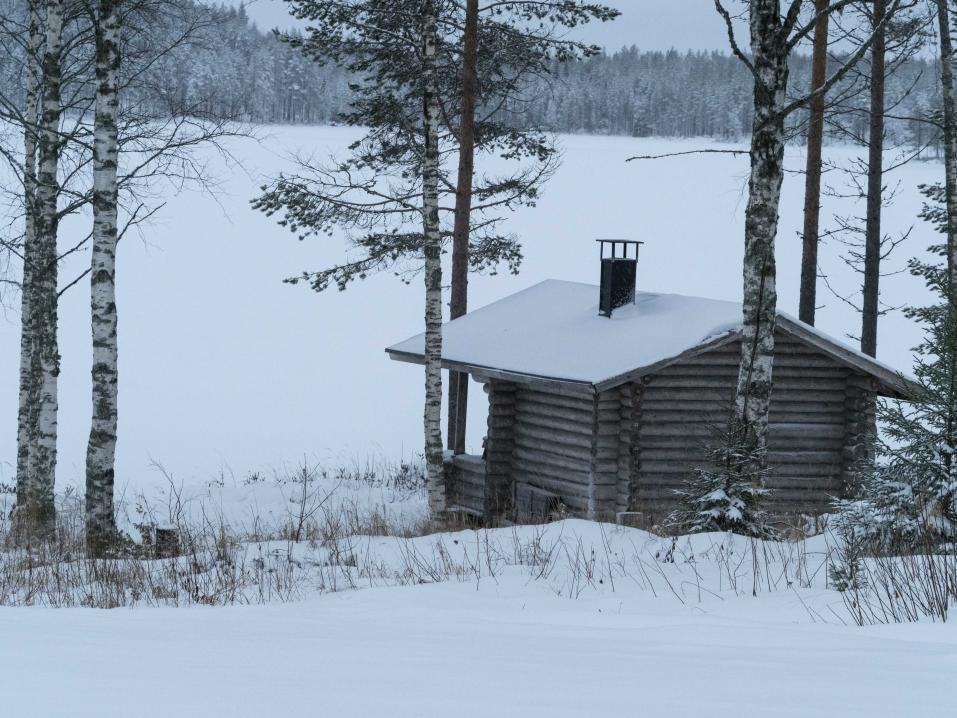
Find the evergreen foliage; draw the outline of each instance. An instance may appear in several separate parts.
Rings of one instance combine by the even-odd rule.
[[[309,24],[305,35],[286,35],[281,39],[312,62],[342,66],[353,79],[348,106],[340,118],[349,125],[365,128],[364,136],[350,146],[348,155],[323,164],[301,156],[294,171],[275,178],[251,204],[302,238],[346,230],[355,252],[348,262],[288,279],[292,283],[304,281],[318,292],[334,285],[341,290],[372,273],[390,270],[407,280],[422,267],[422,233],[414,226],[420,221],[421,167],[424,155],[422,117],[423,69],[413,5],[402,0],[288,0],[291,15]],[[554,61],[565,61],[598,53],[598,48],[565,39],[561,31],[593,19],[612,19],[617,13],[601,6],[577,1],[500,2],[481,20],[478,71],[481,104],[474,123],[475,153],[508,159],[510,173],[478,175],[473,182],[468,256],[471,270],[493,270],[503,264],[516,273],[522,257],[517,237],[497,230],[504,213],[519,206],[536,204],[541,186],[556,169],[559,157],[553,138],[538,129],[519,126],[496,109],[517,101],[526,78],[547,76]],[[457,184],[443,159],[457,154],[462,60],[462,8],[455,2],[438,3],[437,80],[441,118],[438,147],[440,162],[440,218],[443,241],[449,237],[448,203],[441,200],[455,194]]]
[[[876,441],[876,461],[863,463],[859,471],[861,483],[859,498],[837,502],[839,531],[847,537],[864,535],[886,543],[932,539],[951,541],[957,538],[957,316],[945,266],[942,261],[912,259],[909,264],[911,274],[922,278],[936,300],[928,306],[908,309],[907,315],[924,326],[924,338],[915,349],[914,377],[920,389],[913,402],[889,402],[877,407],[882,436]],[[946,225],[942,186],[934,185],[920,188],[928,199],[921,216],[942,232]],[[930,257],[946,257],[946,245],[937,244],[929,248]]]
[[[764,487],[768,474],[765,449],[759,447],[752,429],[732,413],[726,425],[715,432],[714,441],[707,451],[709,464],[695,468],[683,487],[676,492],[682,504],[667,518],[666,525],[683,533],[726,531],[758,538],[771,538],[777,535],[760,505],[770,492]]]

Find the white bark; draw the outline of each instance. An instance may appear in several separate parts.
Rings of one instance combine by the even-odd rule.
[[[118,377],[117,317],[115,289],[115,260],[118,237],[117,222],[118,187],[117,182],[118,141],[117,128],[120,62],[118,0],[100,0],[96,21],[96,84],[93,162],[93,220],[91,274],[91,306],[93,355],[92,378],[92,418],[86,462],[86,491],[85,502],[87,539],[92,549],[103,550],[115,537],[114,493],[115,455],[117,439],[117,399]]]
[[[781,30],[779,0],[752,0],[750,14],[751,46],[755,79],[753,128],[750,152],[751,168],[745,226],[745,247],[743,267],[743,316],[742,353],[736,397],[736,412],[753,432],[758,448],[765,448],[771,395],[776,313],[776,270],[774,253],[783,170],[785,96],[788,78],[786,37]]]
[[[34,266],[37,260],[36,236],[34,219],[36,180],[38,106],[39,78],[40,74],[39,55],[43,40],[41,24],[37,2],[31,2],[29,6],[29,31],[28,48],[25,60],[24,149],[23,176],[24,200],[24,229],[23,272],[21,286],[21,327],[16,475],[18,504],[25,501],[29,482],[28,466],[32,445],[31,412],[35,399],[36,383],[32,363],[33,354],[32,309],[31,298],[34,291]]]
[[[35,405],[31,413],[32,448],[27,464],[28,482],[25,493],[25,503],[18,507],[18,517],[25,519],[36,531],[51,532],[55,524],[54,483],[56,460],[58,398],[57,389],[60,361],[57,337],[57,292],[58,170],[60,150],[59,128],[62,111],[60,95],[63,15],[63,0],[46,0],[45,7],[40,114],[38,130],[38,163],[34,223],[38,259],[33,267],[35,291],[30,298],[32,320],[30,324],[34,347],[31,357],[37,383]]]
[[[439,111],[436,61],[437,39],[437,11],[435,0],[422,0],[423,38],[424,127],[425,147],[423,166],[423,220],[426,303],[425,310],[425,407],[424,416],[425,450],[429,505],[433,521],[439,521],[446,509],[441,424],[442,385],[441,368],[442,333],[441,260],[441,234],[439,222],[439,158],[438,143]]]

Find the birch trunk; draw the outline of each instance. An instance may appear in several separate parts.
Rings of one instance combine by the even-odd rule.
[[[116,534],[114,507],[114,472],[117,437],[117,398],[118,376],[117,317],[115,290],[115,263],[117,240],[118,81],[120,64],[118,0],[100,0],[95,31],[96,53],[96,84],[93,161],[93,222],[91,276],[91,303],[93,358],[92,375],[92,420],[87,452],[85,510],[87,540],[93,552],[98,553],[109,546]]]
[[[866,204],[864,270],[862,314],[861,351],[875,358],[877,347],[877,330],[879,310],[879,290],[881,251],[881,231],[885,95],[885,43],[886,33],[884,29],[885,0],[874,0],[872,17],[875,33],[871,51],[871,78],[867,196]]]
[[[436,53],[437,49],[437,8],[434,0],[425,0],[422,4],[423,36],[423,92],[425,149],[422,168],[423,194],[424,269],[426,294],[425,317],[425,395],[424,428],[429,510],[434,523],[440,521],[446,509],[441,422],[442,387],[441,368],[442,330],[442,299],[441,234],[439,222],[439,154],[438,143],[439,109]]]
[[[24,226],[23,271],[21,287],[21,325],[16,475],[17,505],[27,505],[29,478],[28,468],[33,441],[32,427],[36,424],[30,413],[36,398],[36,375],[33,369],[33,320],[34,266],[37,260],[36,234],[34,217],[35,207],[39,78],[40,74],[39,55],[43,40],[38,7],[36,1],[29,4],[29,35],[25,66],[24,143],[23,181],[24,195]]]
[[[751,46],[754,72],[754,103],[750,163],[749,194],[745,218],[745,245],[743,267],[743,313],[742,352],[736,396],[736,409],[738,416],[752,432],[758,449],[765,449],[771,396],[776,314],[776,281],[775,248],[781,187],[783,176],[785,94],[788,76],[786,36],[782,33],[779,0],[752,0],[750,14]]]
[[[937,0],[937,13],[939,37],[943,107],[943,120],[945,179],[945,196],[947,220],[946,243],[948,282],[948,292],[953,311],[957,311],[957,104],[955,104],[955,94],[953,68],[953,49],[950,31],[950,19],[947,0]]]
[[[452,248],[450,319],[455,319],[467,313],[470,226],[474,168],[475,136],[475,115],[478,92],[478,63],[479,0],[467,0],[463,44],[463,58],[461,111],[458,135],[459,152]],[[449,372],[448,448],[458,454],[464,453],[467,416],[468,386],[468,374],[463,372]]]
[[[38,129],[38,166],[34,221],[37,252],[33,281],[35,289],[30,298],[30,307],[33,318],[30,324],[34,347],[31,353],[31,365],[36,377],[35,401],[31,411],[32,448],[27,461],[28,482],[24,494],[25,502],[18,507],[18,516],[33,530],[47,534],[55,528],[54,483],[56,467],[59,357],[57,334],[57,292],[58,172],[60,149],[59,126],[62,112],[61,101],[61,60],[63,13],[62,0],[46,0],[45,9],[40,114]]]
[[[809,119],[807,143],[806,177],[799,308],[799,319],[812,326],[815,322],[816,300],[817,263],[819,240],[819,227],[821,196],[822,154],[824,127],[825,93],[812,96],[809,106]],[[823,86],[826,80],[829,15],[826,11],[830,0],[815,0],[815,11],[818,16],[814,30],[812,62],[811,93]]]

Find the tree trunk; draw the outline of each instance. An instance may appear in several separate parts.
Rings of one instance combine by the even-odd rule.
[[[776,312],[776,284],[775,245],[783,170],[784,140],[784,106],[788,74],[786,38],[782,30],[778,0],[752,0],[750,14],[752,60],[754,68],[754,106],[750,161],[749,195],[745,218],[745,245],[743,267],[743,311],[742,352],[735,406],[738,416],[752,432],[758,449],[763,449],[766,444],[772,382]]]
[[[867,193],[865,227],[865,244],[861,344],[861,351],[869,356],[876,357],[881,249],[881,220],[883,191],[883,161],[885,96],[885,32],[883,25],[885,14],[885,0],[874,0],[872,17],[875,33],[871,51],[871,79]]]
[[[39,9],[36,2],[29,2],[29,32],[28,49],[25,60],[24,149],[23,179],[24,199],[24,219],[23,270],[21,289],[21,325],[16,476],[17,506],[28,505],[29,467],[34,438],[32,430],[36,420],[31,416],[37,389],[36,374],[33,370],[33,315],[36,307],[31,301],[35,279],[34,267],[37,261],[35,218],[38,107],[40,68],[39,55],[43,40]]]
[[[117,224],[118,189],[117,184],[118,141],[117,132],[118,100],[118,82],[120,62],[118,0],[100,0],[95,30],[96,50],[96,90],[94,124],[93,171],[93,220],[91,278],[91,301],[93,354],[92,377],[92,421],[87,452],[85,510],[87,541],[93,553],[100,553],[112,543],[116,533],[114,507],[114,472],[117,435],[117,394],[118,380],[117,315],[115,291],[115,260],[118,237]]]
[[[799,307],[799,318],[804,322],[811,325],[815,323],[817,267],[822,168],[822,153],[824,126],[825,93],[812,97],[809,106],[809,124],[808,128],[802,259]],[[815,0],[815,10],[818,15],[814,30],[811,85],[811,93],[823,86],[826,80],[829,15],[827,11],[830,0]]]
[[[54,487],[57,443],[58,383],[60,359],[57,340],[58,292],[57,282],[58,186],[58,172],[60,149],[59,126],[62,112],[61,101],[61,58],[63,15],[62,0],[46,0],[45,44],[42,56],[41,106],[38,139],[38,164],[34,224],[37,248],[34,282],[35,291],[30,299],[33,319],[31,323],[34,345],[31,362],[37,378],[35,407],[31,410],[33,445],[27,468],[28,481],[25,504],[18,509],[18,518],[24,519],[32,530],[49,534],[55,527]]]
[[[953,48],[951,36],[950,16],[947,0],[937,0],[937,13],[940,48],[941,82],[943,106],[943,133],[945,181],[946,237],[946,286],[949,308],[950,327],[957,324],[957,100],[955,96],[953,65]],[[945,418],[948,437],[953,435],[954,417],[951,410]],[[950,397],[954,396],[957,391],[952,383],[957,372],[951,371]]]
[[[955,104],[955,94],[953,68],[953,49],[950,31],[950,19],[947,0],[937,0],[938,30],[939,34],[943,111],[943,133],[945,176],[945,199],[947,219],[946,236],[948,284],[948,291],[953,311],[957,311],[957,104]]]
[[[434,0],[424,0],[422,4],[423,22],[423,87],[425,151],[422,169],[423,177],[423,221],[426,304],[425,309],[425,404],[424,417],[425,451],[429,509],[433,522],[440,522],[446,509],[441,421],[442,386],[441,367],[442,333],[442,300],[441,231],[439,221],[439,155],[438,142],[439,108],[436,52],[437,48],[437,8]]]
[[[461,114],[458,136],[459,158],[454,217],[451,278],[450,319],[455,319],[467,313],[470,227],[475,145],[474,130],[475,114],[478,92],[478,42],[479,0],[467,0],[465,24],[463,36],[463,60]],[[468,388],[468,374],[461,372],[449,372],[448,448],[458,454],[465,452]]]

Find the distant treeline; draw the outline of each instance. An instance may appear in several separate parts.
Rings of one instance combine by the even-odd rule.
[[[678,51],[650,52],[631,47],[576,63],[556,64],[551,78],[530,81],[523,100],[506,109],[517,125],[536,126],[554,132],[673,137],[709,137],[727,140],[744,138],[750,132],[751,104],[751,77],[741,63],[727,53]],[[158,116],[189,111],[259,123],[334,124],[350,100],[349,75],[333,66],[320,66],[308,60],[270,33],[254,26],[243,9],[216,7],[202,10],[213,14],[197,40],[181,46],[150,69],[151,91],[138,101]],[[888,79],[887,97],[896,118],[926,118],[938,105],[935,65],[919,59],[906,62]],[[837,120],[861,137],[866,136],[867,122],[865,111],[868,96],[862,80],[849,78],[835,94],[840,94],[855,82],[861,91],[852,92]],[[931,136],[928,124],[909,119],[890,119],[887,126],[892,143],[924,144]],[[793,56],[790,77],[795,90],[804,89],[810,77],[809,56]],[[0,82],[20,83],[16,73],[0,73]],[[800,134],[801,113],[795,113],[792,121]],[[19,4],[24,0],[0,0],[0,5]]]
[[[557,65],[550,83],[540,81],[528,89],[528,101],[520,110],[529,122],[558,132],[673,137],[709,137],[731,141],[750,135],[752,111],[752,76],[739,60],[725,53],[680,51],[650,52],[631,47],[576,63]],[[935,65],[923,60],[911,60],[900,65],[887,81],[887,103],[894,118],[886,123],[892,142],[924,144],[930,137],[926,118],[939,104]],[[850,76],[830,94],[832,98],[840,98],[840,106],[828,123],[831,138],[866,137],[868,124],[866,77]],[[796,54],[791,61],[790,81],[795,95],[806,94],[810,76],[810,56]],[[800,135],[805,118],[798,112],[791,119],[791,130]]]

